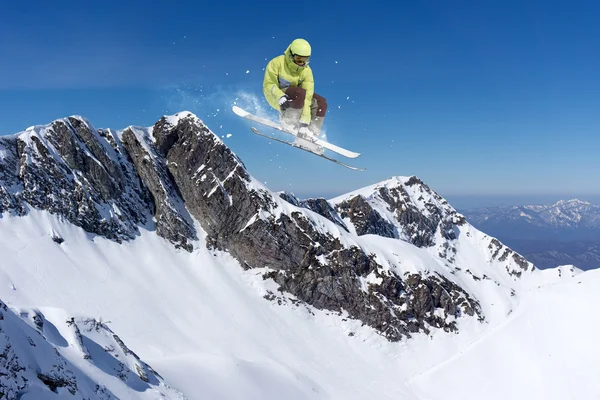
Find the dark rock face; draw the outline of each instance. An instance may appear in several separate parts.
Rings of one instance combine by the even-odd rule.
[[[356,247],[333,252],[328,258],[329,264],[316,266],[313,264],[288,271],[278,270],[265,274],[265,278],[271,278],[281,285],[281,289],[320,309],[331,310],[341,312],[345,310],[351,316],[374,328],[391,341],[396,341],[406,337],[411,337],[411,333],[422,332],[429,333],[432,328],[438,328],[447,331],[457,331],[455,319],[463,315],[478,316],[479,320],[484,320],[479,304],[457,285],[440,276],[431,276],[423,277],[417,274],[404,279],[393,273],[386,271],[369,256]],[[365,278],[370,275],[375,278],[375,282],[369,283],[365,289],[359,283],[359,278]]]
[[[189,215],[167,168],[164,157],[158,157],[151,143],[145,143],[145,147],[139,142],[145,138],[139,138],[128,128],[122,135],[122,142],[130,157],[141,180],[152,196],[154,208],[154,217],[156,221],[157,231],[159,235],[168,239],[179,247],[192,251],[192,244],[187,241],[190,239],[197,239],[195,231]],[[151,148],[152,154],[148,153],[144,148]]]
[[[125,176],[108,156],[102,157],[99,153],[101,146],[85,125],[76,124],[74,118],[70,118],[66,121],[56,121],[44,136],[30,135],[30,145],[18,138],[19,178],[25,188],[21,194],[22,200],[33,206],[65,217],[74,224],[80,226],[89,232],[93,232],[111,239],[120,240],[133,238],[137,223],[145,223],[145,216],[143,212],[147,207],[147,193],[132,179],[134,190],[130,191],[131,196],[125,196]],[[114,207],[122,210],[120,214],[113,211]],[[109,160],[105,167],[100,160]],[[86,145],[86,138],[90,146]]]
[[[373,234],[391,238],[396,238],[398,235],[394,225],[388,222],[376,211],[368,203],[362,196],[356,196],[350,200],[342,203],[337,208],[342,218],[349,218],[355,227],[357,235]]]
[[[26,212],[21,200],[12,192],[17,192],[22,190],[22,184],[18,177],[19,159],[18,155],[17,140],[0,137],[0,154],[4,152],[3,160],[0,164],[0,213],[10,212],[16,215],[24,215]]]
[[[191,116],[181,120],[177,126],[173,126],[159,122],[153,131],[155,140],[167,161],[167,167],[175,182],[191,214],[198,220],[209,235],[211,243],[221,249],[227,249],[232,236],[235,236],[258,210],[263,209],[268,210],[270,197],[265,193],[247,188],[250,178],[243,165],[223,143],[200,122]]]
[[[0,145],[0,176],[0,211],[22,215],[26,213],[27,205],[59,215],[88,231],[119,242],[135,238],[139,233],[139,226],[147,224],[150,216],[155,213],[157,233],[181,247],[191,250],[188,240],[195,238],[195,233],[183,210],[182,202],[174,189],[163,162],[144,169],[144,160],[151,159],[132,133],[124,135],[127,140],[123,143],[110,131],[96,130],[86,121],[80,118],[72,117],[56,121],[44,129],[29,130],[19,135],[1,139]]]

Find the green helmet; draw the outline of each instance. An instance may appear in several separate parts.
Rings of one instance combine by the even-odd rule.
[[[310,57],[311,55],[311,46],[306,40],[299,38],[293,41],[290,46],[290,50],[292,54],[293,55],[297,55],[306,57]]]

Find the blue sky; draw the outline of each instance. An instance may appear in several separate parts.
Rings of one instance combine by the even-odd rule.
[[[416,175],[447,198],[515,198],[519,199],[600,198],[600,26],[597,22],[600,6],[594,1],[439,1],[363,2],[350,6],[341,2],[306,2],[294,4],[266,2],[217,2],[177,1],[133,2],[108,0],[101,2],[54,1],[5,2],[0,10],[0,134],[9,134],[68,115],[85,115],[96,127],[120,129],[130,125],[151,125],[163,115],[185,110],[193,111],[239,155],[253,175],[273,190],[289,190],[301,196],[333,196],[398,175]],[[316,92],[328,99],[329,111],[324,125],[329,141],[363,153],[358,159],[346,161],[368,168],[365,172],[350,171],[309,154],[252,135],[249,123],[230,113],[232,103],[245,107],[257,105],[275,116],[261,97],[263,70],[268,60],[278,55],[298,36],[312,43]]]

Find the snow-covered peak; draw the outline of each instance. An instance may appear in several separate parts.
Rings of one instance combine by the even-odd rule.
[[[564,200],[560,200],[551,206],[554,207],[563,207],[568,205],[569,206],[574,207],[591,205],[591,203],[589,202],[580,200],[575,198],[575,199]]]
[[[497,295],[506,289],[505,295],[510,299],[513,288],[520,285],[517,280],[536,271],[534,266],[520,255],[504,245],[498,240],[479,231],[466,222],[465,217],[459,213],[443,198],[415,176],[409,177],[395,177],[329,200],[331,204],[338,212],[343,223],[359,236],[377,235],[408,242],[440,258],[456,277],[461,277],[462,287],[469,287],[470,293],[478,293],[484,285],[478,282],[488,280],[498,283],[498,288],[494,289]],[[488,315],[493,315],[497,311],[487,309]],[[489,303],[502,304],[503,300],[496,300]],[[487,298],[492,292],[480,295]],[[510,300],[503,304],[511,304]]]
[[[356,196],[361,196],[368,199],[377,194],[381,188],[385,188],[389,189],[396,188],[400,186],[412,186],[416,184],[424,185],[422,181],[415,176],[394,176],[376,183],[365,186],[333,198],[328,200],[333,203],[338,203],[340,202]]]
[[[388,232],[385,236],[402,238],[414,244],[428,246],[433,244],[432,236],[437,229],[440,222],[444,225],[462,223],[465,219],[448,202],[430,188],[416,176],[397,176],[328,200],[348,221],[350,226],[356,226],[352,219],[362,220],[364,216],[363,203],[369,204],[370,208],[377,213],[370,216],[377,219],[389,225]],[[358,226],[357,234],[375,233]]]
[[[333,204],[338,204],[348,201],[357,196],[362,196],[367,202],[379,202],[389,208],[403,207],[405,209],[410,206],[416,208],[425,216],[430,217],[435,213],[441,210],[447,214],[458,214],[454,208],[444,199],[438,194],[432,190],[416,176],[395,176],[385,180],[347,193],[329,200]],[[392,212],[395,210],[388,210]]]
[[[171,115],[164,115],[163,117],[169,124],[173,126],[177,126],[182,119],[190,119],[195,122],[202,122],[202,120],[195,114],[189,111],[182,111]]]
[[[390,188],[391,187],[396,187],[400,185],[403,185],[407,182],[413,177],[410,176],[394,176],[385,180],[356,189],[349,192],[341,195],[334,198],[328,200],[333,203],[338,203],[345,200],[358,195],[368,198],[372,196],[377,192],[379,188],[384,187]]]
[[[57,124],[61,124],[65,126],[71,126],[73,122],[77,122],[91,131],[96,131],[96,130],[90,121],[86,118],[80,115],[72,115],[70,116],[56,119],[49,123],[43,124],[33,125],[22,131],[9,135],[3,136],[4,139],[12,139],[19,138],[29,144],[32,136],[35,136],[41,139],[45,138],[53,129]]]

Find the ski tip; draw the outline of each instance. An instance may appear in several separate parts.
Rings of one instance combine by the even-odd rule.
[[[239,107],[235,105],[233,106],[232,107],[232,111],[236,114],[240,116],[244,117],[250,114]]]

